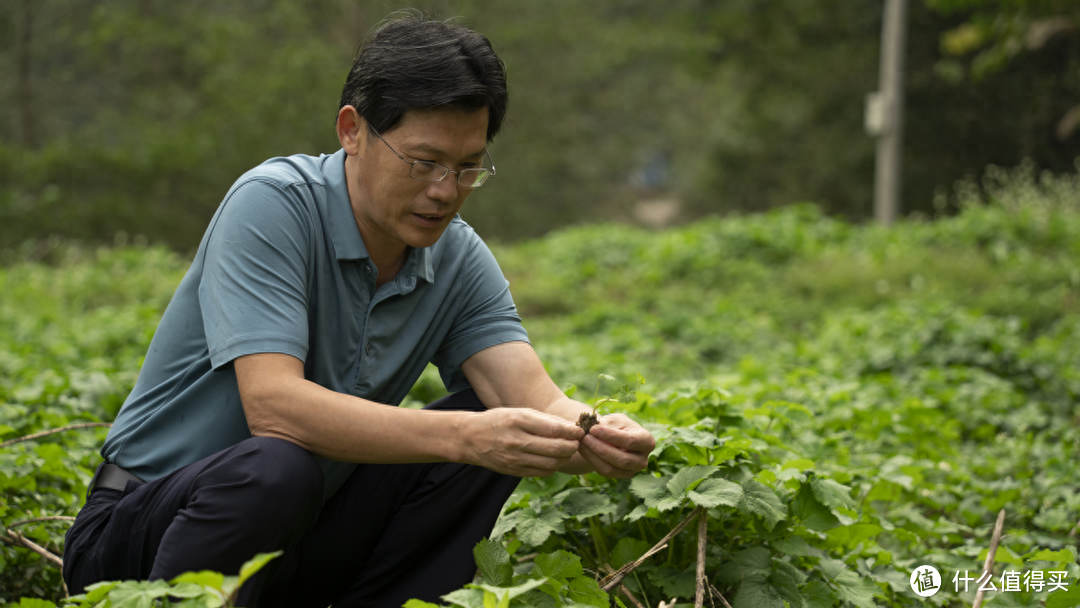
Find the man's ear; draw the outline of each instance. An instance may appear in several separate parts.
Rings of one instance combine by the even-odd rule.
[[[361,138],[360,134],[366,129],[366,121],[362,118],[354,107],[350,105],[346,105],[339,110],[336,123],[336,129],[340,144],[347,154],[351,156],[355,156],[359,153],[361,144]]]

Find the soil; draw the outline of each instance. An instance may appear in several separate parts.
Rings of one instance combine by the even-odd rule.
[[[588,434],[592,427],[599,424],[598,418],[594,412],[582,412],[580,415],[576,425],[583,429]]]

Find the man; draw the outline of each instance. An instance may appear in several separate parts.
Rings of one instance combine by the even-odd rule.
[[[490,531],[503,503],[521,477],[592,471],[624,479],[643,469],[656,442],[648,432],[623,415],[608,415],[588,435],[572,423],[587,406],[567,399],[548,376],[529,343],[499,268],[479,237],[456,215],[469,195],[496,172],[486,146],[500,129],[507,103],[504,67],[483,36],[467,28],[412,16],[384,24],[363,48],[347,78],[336,125],[342,149],[332,156],[275,158],[239,178],[220,206],[151,343],[142,371],[101,452],[106,460],[91,485],[88,501],[66,538],[64,575],[73,593],[100,579],[169,579],[184,571],[211,569],[231,573],[256,552],[285,551],[241,591],[241,606],[399,606],[410,597],[433,600],[469,581],[474,570],[470,549]],[[437,364],[451,395],[421,410],[395,408],[429,362]]]

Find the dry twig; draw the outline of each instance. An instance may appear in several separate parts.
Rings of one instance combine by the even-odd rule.
[[[0,448],[26,441],[37,439],[54,434],[70,430],[97,427],[111,427],[112,423],[102,422],[90,422],[88,423],[80,423],[43,431],[25,436],[8,440],[0,444]]]
[[[984,564],[983,573],[979,578],[988,574],[992,575],[992,571],[994,564],[997,549],[1001,539],[1005,518],[1005,510],[1003,509],[999,512],[992,536],[991,543],[987,557]],[[985,593],[980,584],[980,589],[978,590],[973,604],[973,608],[980,608]]]
[[[696,583],[695,608],[703,608],[706,588],[705,568],[707,537],[707,512],[703,511],[699,516],[697,558]]]
[[[26,538],[16,531],[9,528],[5,528],[7,536],[0,536],[0,540],[16,546],[21,546],[31,550],[37,553],[51,563],[62,569],[63,565],[62,559],[41,546]]]
[[[27,524],[50,521],[57,521],[74,522],[76,518],[72,516],[46,516],[42,517],[39,517],[16,521],[8,525],[11,527],[15,527]]]
[[[601,581],[601,587],[604,591],[609,592],[621,583],[622,580],[631,572],[643,563],[646,559],[667,546],[668,541],[684,528],[696,517],[700,514],[704,513],[704,507],[696,507],[693,511],[652,548],[635,561],[625,565],[618,570]]]

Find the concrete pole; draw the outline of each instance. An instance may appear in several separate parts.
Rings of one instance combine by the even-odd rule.
[[[875,219],[881,224],[891,225],[899,213],[901,190],[901,171],[903,108],[903,71],[907,4],[907,0],[885,0],[880,63],[880,79],[878,97],[881,121],[877,145],[874,202]]]

